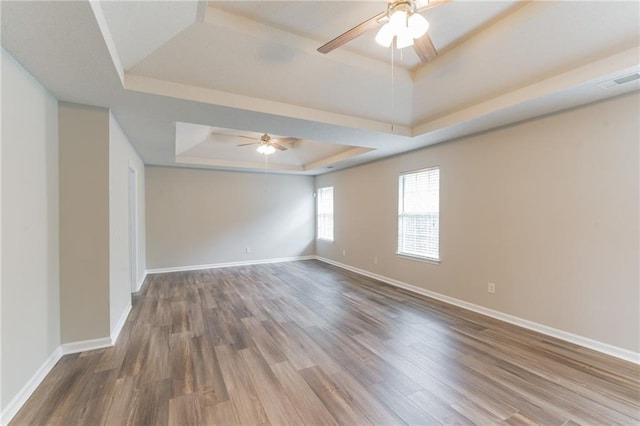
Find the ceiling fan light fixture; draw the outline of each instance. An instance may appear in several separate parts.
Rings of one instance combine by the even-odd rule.
[[[413,45],[414,43],[414,39],[410,33],[408,32],[404,32],[402,33],[397,35],[396,40],[396,46],[398,49],[402,49]]]
[[[413,40],[425,35],[429,27],[429,23],[422,15],[414,12],[414,7],[413,3],[405,2],[398,2],[391,8],[392,12],[387,23],[382,26],[375,37],[376,42],[385,47],[390,47],[395,36],[396,40],[396,47],[400,49],[414,45]]]
[[[261,154],[268,155],[272,154],[277,150],[270,144],[268,144],[264,143],[266,144],[261,144],[256,148],[257,152]]]
[[[427,31],[429,27],[429,22],[421,15],[417,13],[413,13],[408,19],[408,29],[411,34],[411,36],[415,39],[422,37]]]
[[[380,45],[384,47],[389,47],[393,41],[394,35],[393,31],[389,23],[385,23],[380,29],[375,37],[375,41]]]
[[[407,20],[408,16],[407,11],[403,10],[394,11],[389,20],[388,24],[391,28],[392,33],[397,36],[403,33],[407,30]]]

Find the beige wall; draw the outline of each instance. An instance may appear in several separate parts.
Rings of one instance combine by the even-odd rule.
[[[109,283],[109,113],[106,109],[66,103],[59,103],[60,183],[60,270],[62,343],[68,343],[110,337]]]
[[[247,173],[159,167],[146,167],[146,206],[147,269],[168,268],[310,255],[314,253],[314,216],[313,177],[255,173]],[[251,253],[245,253],[247,247],[251,247]]]
[[[131,304],[131,292],[143,278],[145,273],[144,194],[144,164],[132,146],[114,117],[110,113],[109,120],[109,229],[110,235],[109,250],[110,254],[109,258],[110,270],[109,276],[110,286],[110,325],[111,335],[114,336],[114,330]],[[129,179],[130,168],[136,171],[137,191],[137,263],[136,268],[137,276],[132,284],[132,267],[130,254]]]
[[[2,348],[1,371],[0,412],[4,412],[8,404],[60,345],[58,243],[58,102],[3,49],[2,49],[2,105],[1,214],[2,241],[1,256],[1,344]]]
[[[138,275],[141,280],[145,270],[144,200],[144,165],[115,119],[107,109],[67,103],[60,103],[60,162],[61,304],[62,343],[67,343],[111,337],[115,337],[116,327],[131,304],[131,293],[137,282],[132,283],[130,268],[129,203],[129,166],[137,171],[138,197]]]
[[[317,186],[335,185],[335,244],[316,242],[317,255],[468,302],[636,352],[640,352],[639,203],[639,94],[632,94],[460,140],[431,147],[378,162],[318,177]],[[397,179],[400,172],[438,165],[441,169],[441,263],[436,265],[395,256],[397,232]],[[496,283],[496,295],[487,294],[487,282]]]

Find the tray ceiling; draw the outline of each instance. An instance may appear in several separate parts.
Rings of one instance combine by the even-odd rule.
[[[305,141],[296,149],[274,154],[270,159],[275,171],[312,175],[354,165],[638,89],[638,81],[603,89],[599,83],[639,71],[640,6],[638,2],[569,2],[453,1],[423,13],[431,24],[429,34],[440,53],[436,59],[423,65],[409,48],[394,55],[395,69],[391,69],[391,51],[375,44],[373,31],[326,55],[316,52],[320,45],[385,8],[384,1],[280,1],[204,2],[200,1],[2,2],[2,45],[60,100],[109,107],[146,163],[153,164],[257,170],[254,149],[229,149],[230,143],[209,138],[196,141],[186,150],[179,150],[178,127],[183,123],[248,135],[274,134],[295,137]]]

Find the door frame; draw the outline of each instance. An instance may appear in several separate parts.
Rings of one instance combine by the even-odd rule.
[[[131,291],[133,293],[139,290],[137,284],[138,278],[138,226],[137,213],[138,209],[137,200],[138,191],[137,184],[137,171],[129,161],[128,170],[128,193],[129,237],[129,253],[130,269]]]

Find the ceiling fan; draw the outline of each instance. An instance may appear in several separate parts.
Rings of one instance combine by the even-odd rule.
[[[268,155],[274,153],[276,149],[282,151],[286,151],[288,148],[280,144],[283,143],[291,143],[295,142],[299,140],[298,138],[289,137],[285,138],[278,138],[274,139],[265,132],[260,138],[260,140],[255,142],[237,145],[239,147],[254,145],[258,145],[257,151],[262,154]],[[250,139],[256,139],[248,136],[239,135],[239,137]]]
[[[388,2],[386,11],[380,13],[359,24],[320,47],[318,51],[324,54],[328,53],[365,33],[382,25],[376,37],[376,41],[386,47],[390,46],[394,39],[398,48],[404,48],[412,45],[416,53],[422,62],[426,62],[435,58],[438,54],[429,36],[426,32],[428,28],[428,22],[419,14],[452,0],[397,0]]]

